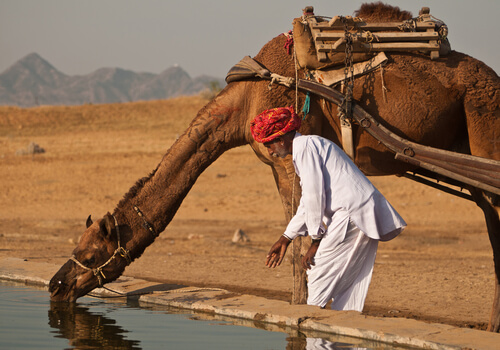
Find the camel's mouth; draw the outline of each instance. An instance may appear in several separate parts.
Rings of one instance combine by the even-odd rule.
[[[83,280],[80,278],[69,278],[66,276],[63,278],[57,278],[57,273],[52,279],[49,284],[50,300],[56,302],[75,302],[79,298],[84,296],[90,292],[99,285],[96,283],[91,283],[94,281],[85,279],[83,279],[87,281],[84,284],[80,283]]]
[[[69,276],[73,276],[72,270],[69,269],[69,265],[67,262],[52,278],[49,283],[49,287],[50,297],[51,301],[74,301],[77,299],[76,286],[77,279]]]
[[[51,301],[67,301],[71,302],[76,301],[77,298],[75,294],[74,289],[75,283],[68,284],[61,280],[56,279],[56,280],[52,279],[49,286],[50,297]]]

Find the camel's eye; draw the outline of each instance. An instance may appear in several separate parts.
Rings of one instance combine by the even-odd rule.
[[[85,266],[90,267],[95,263],[95,258],[93,257],[90,258],[85,260],[84,263]]]

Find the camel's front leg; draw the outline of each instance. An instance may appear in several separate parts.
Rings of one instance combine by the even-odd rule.
[[[500,222],[499,213],[500,207],[497,206],[496,208],[492,207],[488,210],[483,209],[486,219],[488,232],[493,251],[495,274],[495,289],[493,305],[488,327],[488,331],[496,332],[500,332]]]
[[[487,330],[493,332],[497,332],[497,334],[500,330],[500,287],[499,282],[498,273],[496,273],[495,280],[495,287],[494,300],[491,314],[488,327]]]
[[[494,265],[495,271],[495,288],[494,299],[488,329],[488,331],[496,332],[500,332],[500,217],[500,206],[492,207],[492,205],[488,211],[483,209],[486,219],[487,227],[490,240],[493,250]]]
[[[290,156],[283,161],[277,160],[275,165],[272,166],[273,172],[275,179],[283,205],[287,222],[292,218],[297,209],[301,196],[300,180],[296,173]],[[292,256],[293,284],[292,304],[305,304],[307,301],[307,285],[306,272],[301,265],[301,259],[307,250],[310,243],[308,239],[304,237],[298,237],[293,240],[291,252]]]

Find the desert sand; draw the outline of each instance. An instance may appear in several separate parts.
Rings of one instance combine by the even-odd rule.
[[[155,168],[168,148],[186,128],[207,100],[201,97],[183,97],[169,100],[118,104],[65,107],[45,106],[26,109],[0,106],[0,258],[14,257],[61,265],[67,260],[84,230],[86,217],[90,214],[96,219],[113,210],[118,202],[139,178],[146,176]],[[126,269],[125,275],[162,282],[225,288],[237,292],[290,300],[292,287],[291,264],[289,258],[277,270],[264,267],[265,254],[286,227],[286,221],[270,169],[256,158],[248,145],[228,151],[202,174],[169,226],[141,257]],[[481,210],[473,203],[405,179],[393,176],[370,178],[408,223],[407,229],[395,240],[380,244],[364,314],[388,317],[403,317],[480,329],[486,328],[493,299],[494,279],[492,254]],[[239,228],[251,239],[245,242],[232,243],[233,234]],[[46,151],[38,154],[22,154],[32,141]]]

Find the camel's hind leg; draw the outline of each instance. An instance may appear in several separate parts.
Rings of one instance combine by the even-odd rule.
[[[500,79],[494,71],[480,62],[476,62],[469,65],[463,65],[470,70],[461,76],[462,84],[468,88],[463,100],[467,126],[468,138],[471,154],[491,159],[500,160]],[[500,229],[499,208],[500,196],[490,195],[478,189],[472,189],[471,193],[476,204],[482,209],[485,216],[489,238],[492,246],[495,271],[495,294],[492,312],[490,319],[488,330],[496,332],[500,331]]]
[[[499,196],[490,196],[482,191],[474,188],[471,193],[476,204],[482,209],[485,216],[489,237],[493,251],[493,255],[495,274],[495,289],[493,305],[488,327],[488,331],[496,332],[500,332],[500,207],[498,206]]]

